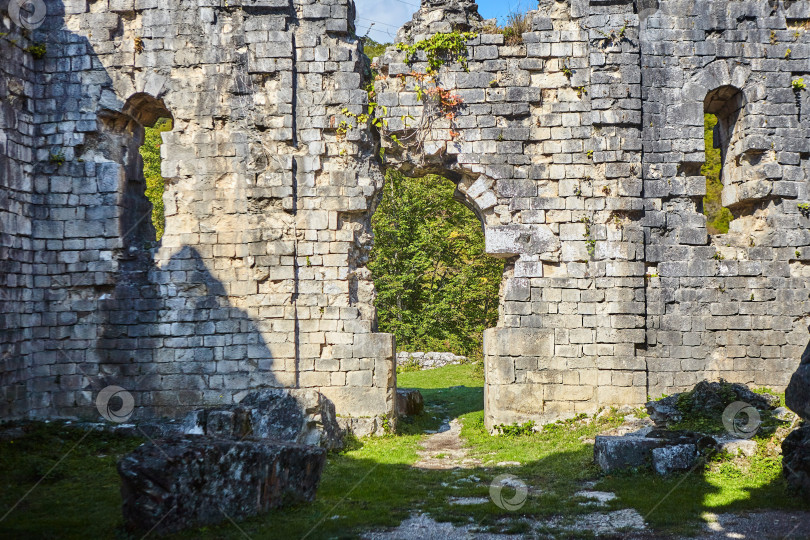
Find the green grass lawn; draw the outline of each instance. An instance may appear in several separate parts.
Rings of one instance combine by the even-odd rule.
[[[774,508],[785,509],[800,508],[799,500],[787,494],[780,472],[779,459],[762,455],[747,461],[729,459],[713,462],[706,470],[662,479],[650,473],[602,476],[592,462],[592,446],[588,441],[597,433],[622,422],[621,415],[562,422],[535,434],[492,437],[483,428],[483,378],[474,365],[464,365],[398,374],[398,386],[420,389],[426,399],[426,412],[415,419],[402,419],[396,435],[353,442],[349,450],[330,455],[315,502],[275,511],[239,523],[239,528],[229,523],[181,534],[177,538],[286,538],[350,538],[369,528],[395,526],[412,514],[426,511],[439,521],[479,524],[489,530],[519,532],[528,525],[507,518],[564,516],[568,519],[591,511],[574,495],[586,480],[598,481],[597,488],[618,494],[610,508],[636,508],[652,526],[666,532],[689,532],[699,527],[702,513]],[[18,440],[0,442],[0,517],[25,494],[30,492],[0,524],[0,538],[130,538],[122,526],[118,477],[114,465],[117,458],[140,444],[141,440],[97,432],[86,434],[59,423],[33,424],[33,432]],[[441,471],[414,469],[419,442],[425,437],[424,430],[436,430],[444,419],[460,417],[470,456],[481,460],[482,466],[472,469]],[[450,497],[488,497],[490,480],[502,473],[514,474],[532,487],[527,504],[517,512],[507,512],[490,503],[468,506],[449,505]],[[496,465],[502,462],[518,462],[522,465]],[[58,461],[74,445],[67,458]]]

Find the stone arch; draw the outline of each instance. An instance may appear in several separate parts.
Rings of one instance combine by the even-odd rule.
[[[144,176],[143,161],[139,151],[145,137],[145,128],[154,126],[160,118],[174,118],[162,100],[143,92],[134,94],[127,99],[120,115],[112,115],[117,118],[114,122],[120,131],[130,138],[129,144],[121,143],[125,154],[121,157],[124,168],[125,182],[121,191],[121,204],[123,211],[121,218],[121,233],[125,246],[135,246],[155,240],[155,231],[151,219],[153,209],[152,204],[146,197],[146,184]]]

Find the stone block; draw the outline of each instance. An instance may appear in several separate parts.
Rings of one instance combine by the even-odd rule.
[[[236,441],[192,436],[146,443],[121,459],[116,467],[121,478],[124,520],[127,527],[132,530],[162,535],[214,524],[232,519],[246,518],[298,501],[313,501],[326,459],[326,451],[320,448],[274,441]]]

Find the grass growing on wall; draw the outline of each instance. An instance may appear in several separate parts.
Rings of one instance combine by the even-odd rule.
[[[500,283],[503,271],[503,262],[484,254],[484,237],[480,221],[471,211],[453,199],[454,183],[436,176],[412,179],[395,172],[388,172],[382,199],[372,219],[375,241],[369,264],[377,292],[376,304],[381,331],[394,333],[399,350],[426,350],[447,351],[470,357],[482,356],[482,331],[497,324]]]
[[[152,221],[156,231],[156,240],[160,240],[164,233],[165,227],[165,216],[163,198],[166,183],[161,175],[161,164],[160,147],[162,143],[161,133],[172,130],[172,120],[165,118],[157,121],[154,127],[145,129],[145,139],[140,151],[144,165],[144,175],[146,182],[146,195],[153,206]]]
[[[720,177],[722,164],[721,149],[713,147],[713,130],[718,121],[714,114],[704,114],[704,132],[706,161],[701,169],[701,174],[707,178],[706,194],[703,200],[703,210],[707,218],[707,226],[709,234],[726,234],[729,229],[729,223],[734,219],[730,211],[722,206],[721,197],[723,185]]]

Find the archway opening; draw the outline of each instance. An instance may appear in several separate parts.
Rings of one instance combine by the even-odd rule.
[[[172,119],[168,117],[161,117],[155,123],[153,127],[145,127],[144,140],[139,150],[143,163],[143,174],[146,185],[145,194],[152,206],[151,220],[156,232],[156,240],[160,242],[165,230],[165,212],[163,198],[165,190],[165,180],[161,174],[161,155],[162,133],[171,131],[173,124]]]
[[[151,205],[145,212],[138,212],[138,216],[130,216],[131,219],[150,221],[155,231],[155,240],[160,242],[165,230],[165,215],[163,199],[165,188],[165,181],[161,174],[161,156],[162,134],[171,131],[173,127],[173,117],[162,101],[146,93],[138,93],[129,98],[124,108],[124,113],[135,120],[139,128],[135,135],[139,158],[132,169],[128,171],[129,183],[137,198],[145,197]]]
[[[733,147],[739,140],[739,130],[736,129],[743,103],[743,96],[740,90],[732,86],[723,86],[708,93],[704,101],[704,133],[706,158],[700,173],[706,177],[706,194],[703,199],[703,212],[707,217],[707,227],[709,234],[727,234],[734,216],[728,207],[734,179]]]
[[[388,171],[381,200],[372,219],[375,241],[369,264],[377,293],[376,306],[380,331],[396,335],[398,352],[448,352],[474,360],[483,359],[483,331],[498,324],[499,292],[504,269],[504,261],[486,255],[484,248],[484,232],[478,217],[470,209],[455,198],[456,188],[454,183],[440,176],[430,175],[419,178],[409,178],[396,171]]]

